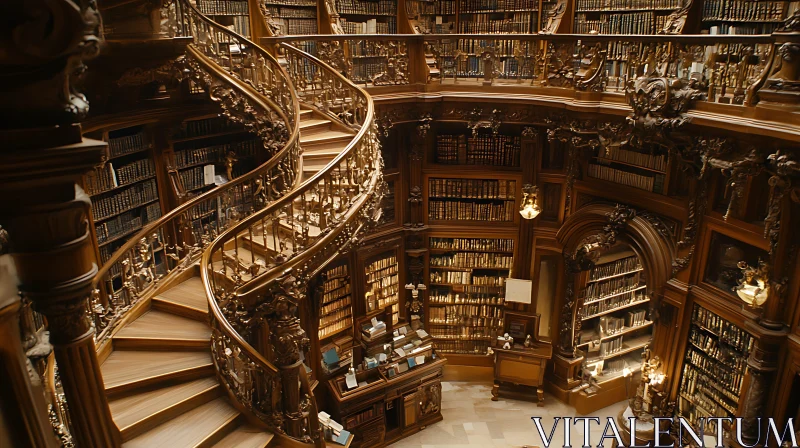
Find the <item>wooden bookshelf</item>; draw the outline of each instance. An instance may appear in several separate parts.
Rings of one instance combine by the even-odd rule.
[[[400,297],[399,266],[397,260],[397,254],[395,250],[390,250],[373,256],[368,259],[364,267],[365,282],[364,297],[365,308],[368,315],[387,308],[391,308],[392,324],[398,324],[400,316]]]
[[[257,166],[257,161],[264,156],[258,152],[262,149],[259,137],[249,133],[240,125],[231,123],[222,116],[214,116],[184,121],[171,140],[173,152],[174,165],[178,172],[185,191],[199,194],[217,185],[217,179],[220,175],[222,183],[229,181],[227,169],[227,158],[230,154],[234,160],[230,177],[237,177],[248,172]]]
[[[418,34],[446,34],[455,33],[457,29],[458,5],[458,0],[406,0],[406,12],[413,30]]]
[[[692,311],[691,322],[680,383],[678,399],[678,413],[689,420],[697,427],[701,417],[736,417],[744,381],[747,371],[747,360],[755,339],[741,328],[700,305],[695,304]]]
[[[216,22],[230,28],[235,32],[246,37],[250,37],[249,10],[247,0],[197,0],[197,7],[200,12],[208,16]]]
[[[129,237],[145,225],[158,219],[163,213],[160,196],[153,151],[152,134],[146,126],[138,125],[104,132],[104,138],[108,143],[108,153],[106,162],[83,177],[83,186],[91,201],[95,235],[99,249],[100,263],[107,261],[113,252],[127,241]]]
[[[397,0],[379,0],[375,1],[361,0],[335,0],[336,10],[340,16],[342,29],[345,34],[397,34]]]
[[[490,222],[502,225],[517,223],[519,217],[517,200],[521,186],[518,176],[496,176],[492,178],[475,178],[457,177],[453,175],[425,175],[426,198],[426,214],[429,223],[457,221],[461,223],[476,224]]]
[[[597,154],[589,160],[587,168],[587,177],[599,179],[659,194],[667,194],[669,185],[669,161],[666,155],[651,154],[613,147],[598,150]]]
[[[576,346],[585,354],[585,367],[597,373],[597,382],[614,380],[624,368],[632,369],[640,364],[642,351],[651,342],[653,322],[648,319],[646,306],[649,302],[646,292],[646,282],[645,273],[638,257],[626,246],[617,246],[602,255],[593,268],[581,274],[579,293],[582,300],[582,305],[579,316],[582,321],[582,330],[579,335]]]
[[[468,165],[491,166],[520,168],[521,146],[521,140],[519,136],[514,136],[491,134],[468,135],[460,134],[438,134],[436,140],[436,144],[434,152],[434,163],[448,165]]]
[[[800,2],[778,1],[765,1],[751,2],[739,0],[705,0],[703,4],[701,28],[703,33],[716,34],[735,34],[739,35],[760,34],[770,34],[778,28],[784,20],[800,6]]]
[[[528,34],[537,32],[539,21],[539,0],[496,0],[488,2],[484,0],[459,0],[459,12],[458,33],[463,34],[484,34],[495,33]]]
[[[284,35],[303,35],[318,34],[318,19],[317,4],[316,0],[266,0],[261,3],[265,11],[269,13],[271,17],[271,23],[279,27],[279,34]]]
[[[487,349],[503,324],[504,308],[504,283],[513,265],[514,240],[503,238],[460,238],[432,236],[429,240],[430,254],[428,269],[429,273],[429,287],[427,321],[436,348],[443,353],[470,355],[485,355]]]
[[[577,34],[588,34],[592,33],[607,34],[656,34],[665,27],[669,15],[684,6],[684,0],[575,0],[574,9],[575,13],[573,25],[573,32]]]

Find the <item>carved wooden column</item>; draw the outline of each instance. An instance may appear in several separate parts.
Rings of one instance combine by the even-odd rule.
[[[520,279],[530,279],[533,247],[535,234],[534,229],[535,217],[533,220],[523,219],[520,220],[517,249],[512,277]],[[529,184],[539,187],[536,183],[535,153],[540,146],[541,134],[537,128],[533,127],[526,127],[522,129],[521,144],[521,156],[522,178],[523,185]],[[539,203],[541,206],[541,199]]]
[[[749,383],[743,402],[741,415],[743,419],[741,426],[742,436],[742,441],[749,446],[756,444],[761,436],[767,433],[766,425],[759,429],[757,419],[762,417],[762,424],[767,424],[763,420],[765,413],[767,402],[772,395],[772,389],[779,360],[778,351],[785,334],[781,332],[766,332],[761,328],[754,328],[755,324],[746,321],[745,329],[754,334],[758,334],[758,339],[750,353],[747,363],[748,367]]]
[[[308,417],[309,403],[304,402],[307,398],[301,395],[300,382],[300,369],[304,368],[301,353],[308,352],[309,340],[301,326],[298,314],[298,305],[305,297],[305,292],[294,277],[288,276],[280,281],[262,306],[268,321],[270,343],[281,381],[281,403],[284,432],[291,437],[301,439],[307,437],[319,439],[319,428],[308,428]]]
[[[428,143],[432,136],[430,132],[430,123],[434,120],[430,114],[426,113],[420,117],[415,133],[411,135],[411,147],[408,157],[409,161],[408,166],[408,178],[409,196],[408,200],[410,208],[408,218],[408,222],[404,223],[404,227],[423,227],[424,221],[422,163]]]
[[[8,32],[0,36],[3,93],[0,97],[0,159],[0,225],[7,229],[19,279],[19,289],[47,319],[52,344],[70,414],[76,446],[105,448],[119,445],[119,433],[111,418],[94,345],[94,329],[89,313],[93,278],[97,271],[88,220],[89,198],[75,184],[81,175],[101,162],[106,143],[82,139],[80,126],[76,124],[88,111],[87,99],[73,88],[77,77],[86,69],[82,61],[99,54],[100,17],[93,2],[56,0],[49,2],[4,2],[0,8],[0,14],[7,20]]]

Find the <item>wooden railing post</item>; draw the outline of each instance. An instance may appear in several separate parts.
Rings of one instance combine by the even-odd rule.
[[[89,226],[89,198],[76,184],[80,177],[102,161],[106,146],[104,142],[82,139],[80,126],[75,124],[87,114],[88,106],[85,97],[74,90],[75,78],[84,68],[83,61],[99,54],[101,19],[94,2],[75,3],[69,0],[57,0],[36,5],[8,4],[0,8],[4,17],[12,17],[11,28],[0,44],[5,50],[0,58],[0,63],[4,66],[6,90],[0,98],[0,160],[0,224],[8,231],[10,247],[19,279],[19,290],[31,300],[36,311],[45,315],[69,411],[75,445],[84,448],[105,448],[119,446],[119,433],[111,418],[94,344],[95,331],[90,314],[93,280],[96,273],[95,252]],[[60,26],[40,30],[32,24],[30,17],[58,17]],[[24,40],[13,37],[24,34]]]

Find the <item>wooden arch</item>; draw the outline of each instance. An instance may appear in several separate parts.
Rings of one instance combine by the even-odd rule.
[[[660,219],[646,212],[622,204],[594,203],[585,206],[571,214],[559,230],[556,236],[557,241],[562,246],[566,269],[566,287],[559,322],[559,343],[558,350],[561,355],[567,357],[575,357],[575,339],[580,330],[581,322],[578,316],[583,304],[581,299],[576,299],[574,288],[576,274],[593,266],[592,258],[601,251],[618,243],[628,244],[641,260],[647,279],[647,294],[651,297],[650,309],[652,318],[656,319],[655,312],[658,308],[658,303],[665,285],[672,275],[672,264],[676,254],[676,248],[674,236]]]

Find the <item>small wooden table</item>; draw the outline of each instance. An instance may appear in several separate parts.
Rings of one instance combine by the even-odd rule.
[[[552,357],[552,346],[548,343],[538,342],[529,348],[525,348],[522,344],[515,344],[511,349],[494,348],[495,357],[494,374],[494,385],[492,391],[492,400],[496,402],[501,395],[510,398],[517,398],[536,399],[539,406],[543,406],[543,380],[547,361]],[[533,387],[533,393],[529,389]]]

